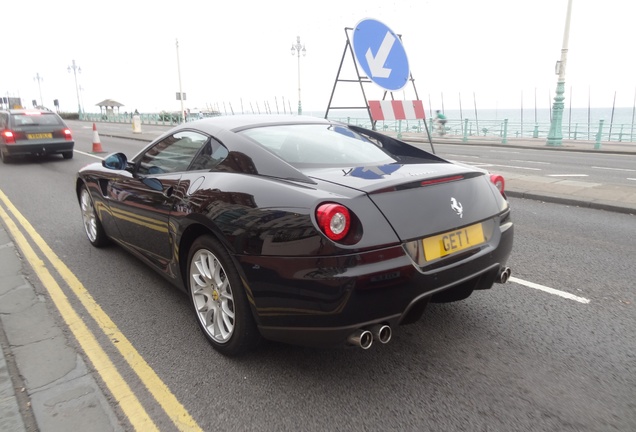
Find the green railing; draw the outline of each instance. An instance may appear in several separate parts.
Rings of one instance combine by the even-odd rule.
[[[466,141],[474,138],[500,140],[504,142],[512,138],[527,138],[546,139],[550,128],[550,123],[542,123],[530,124],[505,120],[447,119],[445,137],[458,137]],[[636,132],[633,124],[616,124],[608,125],[601,119],[597,125],[581,124],[564,125],[562,132],[563,139],[572,140],[614,142],[628,142],[632,143],[636,141]],[[435,125],[432,119],[428,119],[426,125],[423,120],[382,121],[376,122],[376,129],[380,131],[390,131],[398,134],[407,133],[426,133],[426,129],[435,136]],[[177,114],[171,113],[139,114],[142,124],[153,125],[174,126],[182,123]],[[81,120],[96,122],[127,123],[132,124],[132,114],[117,114],[81,113]],[[372,128],[372,122],[367,118],[354,118],[350,117],[338,118],[334,117],[333,120],[368,128]],[[188,121],[195,120],[199,117],[193,116]]]
[[[82,113],[80,119],[86,121],[95,122],[118,123],[125,123],[132,124],[133,118],[132,114],[109,114],[111,115],[95,113]],[[180,119],[178,116],[170,114],[158,113],[160,114],[138,114],[142,124],[151,125],[175,126],[181,123]]]
[[[446,137],[459,137],[465,140],[473,138],[500,140],[504,141],[511,138],[528,138],[547,139],[550,128],[550,123],[527,124],[505,120],[477,120],[471,119],[457,120],[449,119],[446,124]],[[595,125],[582,124],[564,125],[562,132],[563,139],[570,140],[595,141],[599,140],[605,142],[636,142],[636,130],[632,124],[613,124],[611,129],[602,120]],[[375,128],[380,131],[389,131],[397,133],[427,133],[423,120],[404,120],[400,121],[378,121]],[[371,121],[367,119],[353,118],[332,118],[334,120],[369,128],[371,127]],[[434,121],[429,118],[426,125],[433,136],[438,135]]]

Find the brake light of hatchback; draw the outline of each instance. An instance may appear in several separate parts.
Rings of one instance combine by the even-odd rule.
[[[72,134],[70,130],[71,129],[64,129],[65,140],[66,139],[68,141],[72,140]]]
[[[6,131],[2,131],[2,137],[3,137],[6,144],[15,144],[15,137],[12,131],[8,130],[4,130]]]

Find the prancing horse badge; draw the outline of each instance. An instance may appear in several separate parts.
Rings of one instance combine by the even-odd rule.
[[[456,212],[459,216],[461,219],[463,216],[463,207],[461,203],[457,201],[454,197],[451,197],[451,209]]]

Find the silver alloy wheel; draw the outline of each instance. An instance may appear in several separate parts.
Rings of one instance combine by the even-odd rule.
[[[82,215],[85,231],[88,237],[91,242],[95,242],[97,238],[97,219],[94,207],[88,191],[84,187],[81,192],[80,203]]]
[[[235,319],[234,301],[229,279],[222,265],[213,253],[205,249],[201,249],[194,254],[190,267],[191,293],[198,318],[210,338],[215,342],[221,344],[228,342],[234,332]]]

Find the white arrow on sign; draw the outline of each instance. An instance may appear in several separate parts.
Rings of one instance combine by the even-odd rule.
[[[389,32],[387,32],[376,56],[374,57],[370,47],[367,51],[365,57],[367,61],[373,77],[388,78],[392,71],[393,70],[384,67],[385,63],[394,44],[396,38]]]

